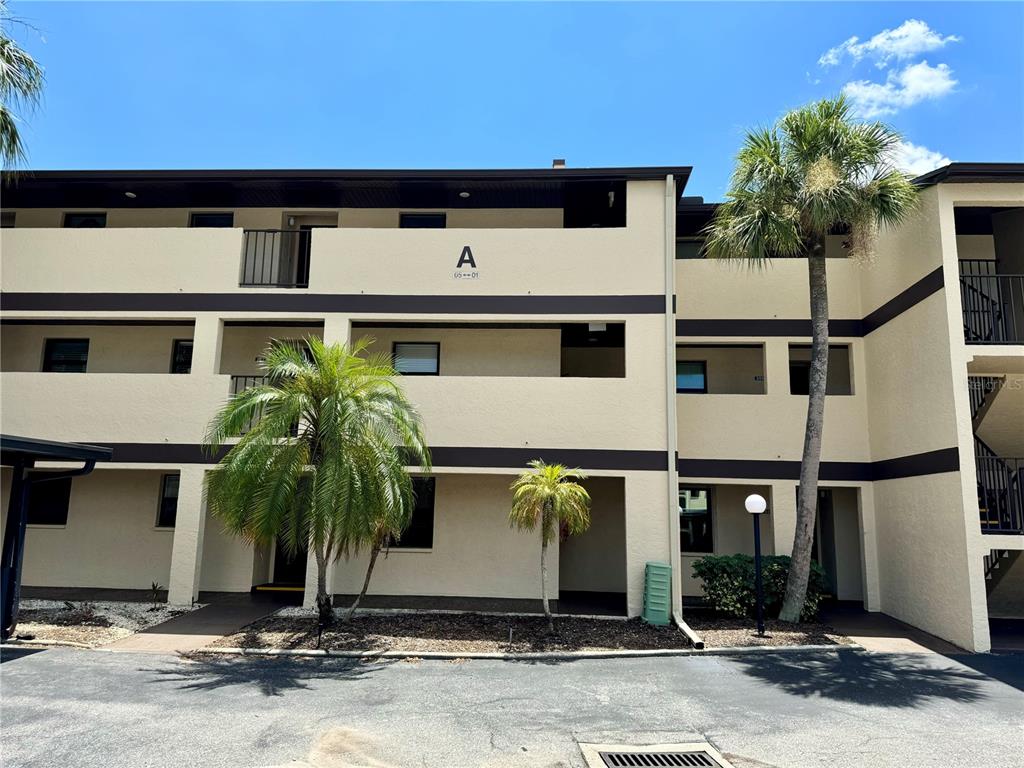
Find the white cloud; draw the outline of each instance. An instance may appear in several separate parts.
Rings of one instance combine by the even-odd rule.
[[[920,145],[916,145],[908,141],[901,141],[894,150],[892,158],[893,164],[902,171],[916,177],[951,163],[951,159],[940,152],[932,150]]]
[[[856,113],[865,118],[873,118],[892,114],[925,100],[937,99],[953,91],[958,82],[953,76],[953,72],[945,63],[931,67],[926,60],[898,70],[890,71],[884,84],[863,80],[847,83],[843,88],[843,92],[851,102]]]
[[[925,21],[910,19],[894,29],[886,29],[862,43],[856,35],[851,37],[839,45],[828,50],[820,57],[818,62],[821,67],[836,66],[847,55],[856,63],[866,57],[874,59],[878,68],[885,68],[893,58],[899,61],[911,58],[919,54],[939,49],[950,43],[957,42],[962,38],[955,35],[944,36],[929,27]]]

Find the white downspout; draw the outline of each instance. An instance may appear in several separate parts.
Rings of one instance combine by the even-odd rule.
[[[688,637],[695,648],[703,649],[703,642],[684,621],[682,615],[682,567],[680,546],[677,456],[678,448],[678,433],[675,378],[675,324],[676,314],[673,302],[675,291],[675,230],[677,201],[675,191],[675,181],[673,175],[667,175],[665,187],[664,232],[664,281],[665,301],[664,320],[665,324],[666,446],[668,470],[666,474],[667,509],[669,516],[669,534],[670,562],[672,574],[672,616],[675,622]]]

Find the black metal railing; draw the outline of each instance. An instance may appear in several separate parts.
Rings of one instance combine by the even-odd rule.
[[[231,375],[231,395],[238,395],[250,388],[266,384],[269,380],[269,376],[259,375],[255,376],[243,375]]]
[[[986,443],[975,437],[979,511],[982,533],[1009,534],[1024,534],[1024,458],[998,456]]]
[[[239,283],[241,287],[307,288],[309,283],[311,230],[260,230],[246,229],[244,233],[242,261]]]
[[[1024,343],[1024,275],[1014,274],[1000,274],[996,272],[996,262],[991,260],[960,259],[959,263],[962,306],[965,340],[971,344],[1011,344]]]
[[[969,399],[971,410],[972,420],[977,418],[984,404],[992,391],[996,389],[1000,384],[1003,378],[996,376],[968,376]]]
[[[263,375],[231,375],[230,395],[235,396],[253,387],[265,385],[269,383],[271,377]],[[259,418],[258,414],[252,418],[243,430],[243,432],[249,431]],[[295,438],[298,434],[298,422],[291,427],[290,436]]]

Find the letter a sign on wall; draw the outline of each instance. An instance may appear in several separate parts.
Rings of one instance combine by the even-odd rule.
[[[480,276],[472,250],[469,245],[464,245],[453,273],[453,279],[460,280],[478,280]]]

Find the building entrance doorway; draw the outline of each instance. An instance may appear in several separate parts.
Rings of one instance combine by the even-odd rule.
[[[308,554],[308,550],[304,548],[295,553],[290,554],[279,538],[275,543],[275,547],[273,565],[272,582],[275,586],[304,587]]]

